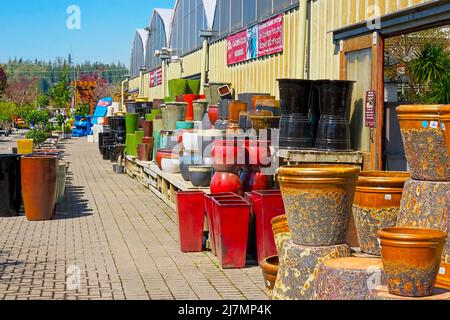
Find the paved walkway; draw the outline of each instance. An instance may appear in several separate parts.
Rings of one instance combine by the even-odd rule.
[[[265,299],[263,279],[259,268],[223,271],[218,267],[216,258],[209,253],[193,254],[182,254],[178,248],[176,214],[154,195],[128,176],[113,174],[110,163],[100,159],[97,146],[87,144],[84,139],[73,139],[66,144],[66,158],[71,164],[65,201],[60,207],[55,221],[29,223],[24,217],[10,218],[0,218],[0,299],[184,299]]]

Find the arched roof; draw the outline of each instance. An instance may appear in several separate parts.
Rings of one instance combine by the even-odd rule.
[[[165,30],[166,38],[167,43],[169,43],[172,30],[172,23],[174,10],[173,9],[169,9],[156,8],[153,12],[151,20],[148,26],[152,26],[155,19],[159,17],[162,21]]]

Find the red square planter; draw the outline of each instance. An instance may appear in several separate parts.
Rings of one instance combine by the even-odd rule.
[[[186,253],[193,252],[202,252],[204,221],[205,208],[204,203],[204,198],[205,194],[202,192],[177,192],[177,207],[179,227],[179,234],[181,251]]]
[[[270,190],[266,191],[254,191],[250,196],[253,212],[255,216],[256,226],[256,236],[258,260],[260,263],[269,257],[277,255],[277,250],[272,229],[271,220],[276,217],[285,214],[283,199],[279,190]]]
[[[216,227],[217,233],[216,237],[217,247],[217,254],[221,265],[223,269],[229,269],[244,268],[246,265],[246,261],[248,241],[248,236],[250,217],[250,204],[242,198],[242,200],[214,200],[215,212],[217,220]]]

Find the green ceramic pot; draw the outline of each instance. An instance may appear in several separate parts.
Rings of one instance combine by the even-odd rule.
[[[168,102],[167,104],[166,102],[166,107],[162,109],[163,121],[165,130],[176,130],[176,125],[177,121],[184,121],[186,111],[187,107],[187,104],[182,102]]]
[[[208,102],[205,100],[197,100],[196,102],[195,100],[193,104],[194,108],[194,121],[203,121],[204,116],[207,110]]]
[[[136,156],[136,152],[135,137],[135,133],[131,134],[127,134],[126,147],[126,154],[132,156]]]
[[[187,90],[189,91],[188,94],[199,94],[200,88],[200,81],[198,80],[187,80]]]
[[[144,133],[142,130],[139,130],[135,132],[134,152],[135,156],[137,156],[137,149],[138,145],[143,143]]]
[[[149,121],[153,121],[155,119],[156,115],[161,115],[162,113],[160,109],[153,109],[150,114],[146,114],[145,117],[146,120]]]
[[[136,133],[134,132],[138,129],[139,123],[139,114],[133,113],[127,113],[126,116],[126,130],[127,134]]]
[[[170,97],[173,102],[177,96],[185,94],[187,90],[187,80],[185,79],[173,79],[168,81],[169,93],[169,97]]]

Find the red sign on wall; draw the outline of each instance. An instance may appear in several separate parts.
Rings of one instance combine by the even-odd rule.
[[[369,128],[376,128],[376,92],[374,91],[369,91],[367,92],[366,93],[366,104],[365,113],[366,127]]]
[[[283,51],[283,21],[284,15],[282,14],[277,17],[269,20],[259,25],[258,46],[258,57],[278,53]]]
[[[246,61],[247,57],[247,32],[246,30],[231,36],[227,38],[227,61],[228,65],[234,64]]]
[[[156,87],[157,86],[162,85],[162,68],[159,68],[150,72],[150,88]]]

